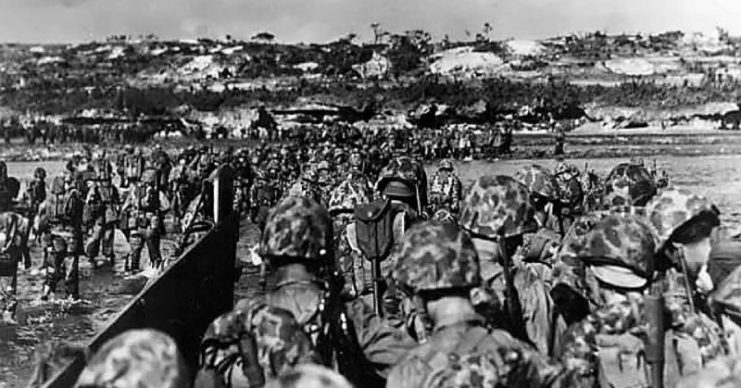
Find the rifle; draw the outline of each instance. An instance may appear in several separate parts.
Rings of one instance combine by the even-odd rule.
[[[523,315],[518,293],[514,284],[514,276],[512,272],[512,268],[513,264],[507,250],[506,243],[507,239],[503,230],[499,232],[499,246],[502,262],[503,272],[506,284],[505,293],[505,302],[509,316],[510,329],[513,336],[528,343],[532,343],[529,338],[525,329],[525,325],[522,319]]]
[[[645,348],[645,357],[647,362],[650,367],[651,385],[654,388],[664,388],[664,343],[665,337],[664,314],[664,301],[662,291],[658,284],[654,283],[651,287],[650,295],[644,296],[644,304],[646,319],[648,326]]]

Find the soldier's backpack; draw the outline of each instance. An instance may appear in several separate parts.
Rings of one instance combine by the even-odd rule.
[[[138,179],[142,176],[144,166],[143,159],[140,155],[127,155],[124,161],[124,173],[127,179]]]
[[[112,167],[110,163],[109,163],[107,159],[99,159],[95,161],[95,172],[99,181],[110,181],[112,178]]]
[[[44,182],[39,180],[35,180],[30,183],[29,194],[33,203],[38,204],[42,203],[46,198],[46,186]]]
[[[50,220],[54,222],[60,222],[64,217],[64,197],[66,192],[65,187],[64,176],[56,176],[52,181],[51,189],[51,193],[53,197],[53,201],[51,201],[51,205],[49,208],[49,212]]]
[[[385,259],[390,252],[394,241],[394,232],[393,228],[394,214],[392,211],[391,201],[386,199],[381,199],[371,203],[357,206],[354,213],[356,221],[356,240],[358,248],[365,256],[368,260],[377,259]]]

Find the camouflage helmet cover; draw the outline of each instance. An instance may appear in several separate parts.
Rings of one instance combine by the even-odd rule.
[[[578,257],[583,259],[587,264],[596,265],[608,265],[622,267],[632,270],[636,274],[647,279],[653,268],[653,259],[656,246],[656,239],[651,228],[643,218],[636,216],[609,215],[597,223],[580,241],[580,245],[574,247]]]
[[[81,374],[77,382],[77,386],[156,387],[170,387],[174,388],[188,385],[188,376],[186,366],[174,340],[166,334],[152,329],[138,329],[124,332],[105,343],[90,361]]]
[[[422,167],[412,158],[405,156],[401,156],[390,161],[388,165],[381,170],[376,186],[377,191],[382,191],[387,183],[391,181],[398,181],[413,186],[426,186],[426,181],[421,180],[424,173]]]
[[[548,169],[539,165],[535,164],[525,167],[516,173],[515,178],[524,184],[531,192],[542,196],[552,200],[558,200],[560,197],[557,184],[554,177]]]
[[[454,169],[454,167],[452,161],[448,159],[445,159],[441,161],[438,168],[440,170],[444,170],[453,171]]]
[[[511,237],[534,231],[538,228],[534,218],[534,210],[531,203],[529,191],[523,184],[508,176],[482,176],[468,187],[461,205],[460,224],[463,228],[473,233],[493,238],[504,232],[504,237]]]
[[[704,214],[712,216],[717,219],[720,213],[716,206],[710,202],[707,198],[693,194],[687,190],[672,188],[664,190],[657,196],[652,199],[646,206],[646,213],[649,221],[659,238],[659,245],[662,246],[671,238],[673,233],[681,227],[697,217]]]
[[[478,255],[472,241],[465,232],[452,223],[423,222],[414,226],[406,232],[400,244],[396,245],[391,254],[392,261],[396,263],[393,273],[393,278],[401,284],[411,288],[416,292],[456,288],[476,287],[481,281]]]
[[[372,195],[367,188],[355,183],[350,180],[345,180],[332,190],[330,194],[329,205],[329,211],[331,215],[337,212],[352,212],[357,205],[363,204],[371,202]]]
[[[605,182],[605,201],[610,207],[615,206],[624,206],[628,205],[641,206],[645,205],[656,193],[657,189],[654,180],[642,164],[630,163],[623,163],[615,167],[608,176]]]
[[[313,200],[302,197],[288,197],[276,205],[269,213],[266,225],[262,234],[259,251],[262,257],[281,257],[306,260],[316,260],[331,257],[333,244],[333,238],[332,223],[326,210]]]
[[[576,166],[561,161],[556,167],[554,176],[561,196],[561,201],[566,204],[572,206],[579,206],[583,199],[583,189],[580,181],[579,180],[580,172]]]

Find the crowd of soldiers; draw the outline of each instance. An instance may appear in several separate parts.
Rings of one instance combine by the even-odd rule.
[[[117,254],[114,250],[114,238],[116,230],[120,230],[130,246],[130,251],[118,255],[118,259],[123,261],[122,272],[124,276],[136,275],[143,270],[142,255],[146,247],[150,267],[157,270],[163,269],[168,257],[162,257],[161,240],[166,231],[165,220],[169,215],[175,231],[186,229],[184,212],[188,211],[188,204],[197,199],[203,182],[216,167],[216,161],[207,150],[186,149],[179,153],[177,163],[160,146],[145,154],[142,149],[125,146],[120,154],[110,156],[104,151],[93,153],[88,150],[77,152],[67,161],[60,173],[48,179],[46,169],[37,167],[32,178],[22,191],[20,180],[8,176],[6,163],[0,161],[0,264],[0,302],[4,316],[11,320],[17,307],[18,267],[22,263],[28,270],[33,264],[29,248],[36,243],[44,254],[39,266],[44,278],[40,299],[45,300],[56,297],[57,285],[63,281],[65,297],[74,301],[80,299],[80,257],[86,258],[93,270],[104,266],[116,267]],[[201,207],[193,209],[187,218],[189,222],[204,215]],[[178,246],[175,256],[185,246]]]
[[[561,161],[553,172],[537,164],[525,167],[512,176],[482,174],[464,189],[450,160],[442,160],[431,180],[417,158],[382,151],[375,154],[355,147],[347,150],[329,143],[314,149],[275,145],[210,156],[222,163],[231,163],[238,172],[238,205],[262,230],[257,252],[272,279],[265,295],[239,301],[232,311],[217,318],[203,335],[199,371],[187,371],[168,336],[154,331],[124,333],[114,343],[132,356],[119,363],[107,347],[94,357],[80,378],[86,386],[104,386],[120,379],[144,386],[184,386],[194,378],[196,387],[308,386],[327,387],[430,387],[549,386],[654,387],[733,386],[741,380],[736,364],[741,346],[738,289],[741,279],[741,243],[722,231],[719,210],[709,199],[668,185],[668,178],[638,160],[619,164],[605,177]]]

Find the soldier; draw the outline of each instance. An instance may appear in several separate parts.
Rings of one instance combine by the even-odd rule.
[[[460,180],[454,172],[453,163],[449,160],[443,160],[438,167],[438,171],[434,176],[430,188],[430,200],[432,207],[431,213],[434,214],[441,210],[445,211],[452,215],[454,215],[458,213],[462,196],[462,185]]]
[[[550,354],[556,336],[553,319],[553,306],[545,281],[551,276],[548,266],[538,262],[526,262],[518,251],[523,245],[524,235],[537,230],[530,194],[523,184],[508,176],[483,176],[474,182],[467,190],[461,205],[460,226],[470,233],[479,255],[482,259],[481,271],[484,281],[483,287],[476,290],[474,301],[478,309],[496,327],[505,328],[517,338],[533,344],[544,354]],[[503,305],[499,305],[494,301],[503,301]]]
[[[579,179],[580,173],[577,167],[565,162],[561,162],[555,167],[554,176],[558,186],[561,197],[560,215],[564,224],[564,230],[567,230],[572,222],[581,215],[583,214],[583,210],[582,206],[584,201],[584,195],[581,183]]]
[[[249,317],[263,305],[281,308],[290,312],[312,341],[322,362],[329,366],[334,366],[351,381],[362,386],[378,382],[382,384],[381,377],[408,350],[411,343],[399,332],[390,327],[370,312],[368,306],[357,300],[346,304],[340,299],[341,279],[334,269],[333,235],[331,221],[327,211],[309,198],[288,197],[271,210],[267,224],[261,238],[259,252],[268,265],[273,268],[277,276],[276,287],[261,298],[246,299],[239,302],[234,309]]]
[[[121,186],[123,187],[127,187],[140,180],[145,168],[145,158],[144,160],[142,149],[138,148],[135,150],[129,146],[126,148],[127,154],[124,156],[123,163],[124,174],[123,175],[124,179]]]
[[[76,387],[105,387],[174,388],[190,386],[190,379],[186,364],[173,339],[166,334],[152,329],[137,329],[127,331],[106,342],[89,361],[77,380]]]
[[[59,280],[64,278],[67,295],[73,299],[79,299],[79,256],[82,250],[82,231],[84,203],[82,195],[76,187],[71,172],[67,171],[61,176],[57,177],[53,183],[51,196],[39,206],[39,211],[34,224],[35,229],[42,239],[42,245],[48,252],[47,263],[47,274],[42,297],[47,298],[53,294]]]
[[[562,125],[556,123],[555,127],[556,135],[555,141],[556,139],[554,150],[554,157],[562,156],[564,153],[564,147],[566,139],[566,134],[564,129]]]
[[[286,191],[285,196],[293,196],[310,198],[318,203],[323,204],[324,200],[322,193],[318,187],[318,177],[316,172],[312,166],[308,166],[302,174],[301,179],[296,182]]]
[[[540,228],[546,228],[555,232],[562,236],[566,233],[560,218],[560,196],[558,185],[550,171],[544,167],[536,164],[520,169],[513,177],[524,184],[530,192],[530,197],[536,213],[535,218]]]
[[[0,191],[6,191],[9,193],[11,201],[18,196],[20,189],[20,183],[17,179],[8,176],[7,166],[4,161],[0,161]]]
[[[85,253],[89,260],[97,265],[96,259],[102,247],[102,253],[109,265],[114,266],[114,252],[113,245],[115,233],[115,228],[120,219],[119,209],[121,204],[120,197],[117,189],[112,182],[112,166],[105,157],[103,152],[95,158],[96,179],[88,193],[85,200],[85,222],[88,226],[92,226],[92,235],[85,247]]]
[[[202,355],[195,388],[204,388],[224,386],[239,387],[261,386],[274,380],[297,365],[320,362],[312,343],[290,312],[284,309],[263,304],[249,311],[235,310],[220,316],[209,325],[202,342]]]
[[[643,356],[645,351],[643,337],[657,335],[647,331],[643,294],[655,279],[654,271],[660,268],[654,253],[656,245],[656,237],[648,223],[638,216],[610,215],[597,223],[594,228],[572,246],[584,267],[584,280],[590,292],[590,298],[601,306],[579,323],[571,326],[565,336],[565,345],[561,360],[572,365],[579,365],[585,374],[591,374],[601,387],[651,387]],[[720,332],[713,322],[700,314],[685,311],[679,313],[668,298],[664,310],[671,313],[671,319],[666,324],[664,380],[667,386],[674,386],[679,377],[699,370],[704,363],[722,354]],[[663,294],[670,296],[676,293],[676,289],[667,289]]]
[[[371,191],[366,187],[354,185],[352,179],[347,179],[332,191],[330,195],[329,213],[333,221],[333,229],[335,233],[335,252],[337,252],[337,266],[340,272],[345,278],[343,295],[349,298],[364,297],[366,304],[372,304],[373,279],[370,264],[364,257],[358,245],[354,212],[357,207],[371,202]]]
[[[0,320],[13,319],[17,302],[16,298],[17,288],[18,264],[23,260],[25,269],[30,268],[31,262],[27,244],[30,227],[28,219],[10,210],[10,200],[8,191],[0,191],[0,306],[2,315]]]
[[[349,165],[349,174],[346,175],[351,182],[354,187],[363,187],[363,190],[372,190],[373,186],[366,173],[366,167],[362,156],[359,151],[355,151],[350,154],[348,163]]]
[[[409,387],[522,386],[534,387],[543,386],[576,386],[577,381],[573,374],[558,366],[548,364],[525,344],[513,338],[505,331],[486,329],[483,318],[476,313],[469,298],[471,290],[481,285],[478,258],[474,245],[465,233],[452,224],[438,224],[427,222],[415,225],[393,252],[398,257],[392,276],[409,294],[418,313],[424,314],[432,329],[431,337],[424,343],[409,352],[391,372],[387,383],[387,387]]]
[[[28,183],[25,197],[29,208],[29,215],[35,215],[38,211],[39,205],[46,200],[47,193],[46,190],[46,171],[41,167],[37,167],[34,171],[34,179]]]
[[[633,162],[629,163],[622,163],[613,169],[607,177],[604,184],[603,201],[608,208],[624,206],[645,206],[649,201],[657,192],[657,187],[655,181],[642,164]]]
[[[127,197],[121,209],[121,213],[128,213],[128,226],[131,231],[129,241],[131,249],[127,256],[125,270],[135,272],[140,271],[140,260],[142,251],[146,243],[151,266],[158,269],[163,264],[160,249],[160,239],[163,231],[162,216],[168,205],[162,200],[164,196],[157,185],[157,175],[155,171],[150,169],[143,174],[141,183],[134,183],[131,187]]]
[[[279,193],[277,189],[270,185],[265,173],[261,170],[257,170],[255,173],[255,180],[253,184],[250,188],[249,198],[250,210],[250,220],[259,227],[260,231],[264,228],[268,211],[279,198]]]

